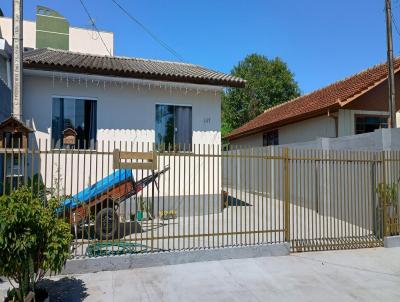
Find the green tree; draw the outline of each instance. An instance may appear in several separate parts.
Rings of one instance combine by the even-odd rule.
[[[234,129],[244,124],[257,116],[267,109],[271,107],[289,100],[300,95],[300,90],[292,72],[288,69],[287,64],[277,57],[270,60],[265,56],[257,54],[250,54],[244,60],[239,62],[237,66],[235,66],[231,72],[232,75],[240,77],[247,81],[245,88],[228,88],[222,98],[222,135],[224,136]]]

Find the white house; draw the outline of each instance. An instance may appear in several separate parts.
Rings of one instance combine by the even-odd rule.
[[[224,87],[243,87],[246,83],[242,79],[215,71],[198,65],[176,62],[112,56],[87,50],[86,46],[78,51],[73,50],[70,30],[68,49],[40,48],[25,50],[24,57],[22,103],[22,121],[34,131],[31,135],[32,141],[30,147],[40,151],[40,161],[27,161],[26,174],[39,173],[47,188],[58,188],[61,194],[72,195],[106,176],[113,170],[112,153],[115,149],[131,151],[153,151],[155,144],[164,149],[169,146],[176,151],[172,162],[168,152],[159,158],[159,167],[171,166],[168,182],[160,184],[159,191],[166,195],[179,195],[191,190],[190,194],[205,195],[220,192],[218,185],[219,173],[215,172],[215,184],[206,186],[204,182],[198,183],[198,175],[201,166],[203,175],[209,172],[212,166],[218,165],[218,159],[194,158],[189,159],[179,156],[189,151],[201,153],[212,152],[199,145],[220,145],[221,95]],[[76,134],[76,143],[71,146],[64,145],[64,130],[72,128]],[[138,171],[134,178],[139,179],[148,175],[149,171]],[[179,178],[184,173],[188,173],[184,180],[188,185],[182,186],[183,177]],[[67,46],[65,38],[60,44],[60,48]]]
[[[78,133],[77,137],[82,143],[81,148],[93,148],[93,141],[130,141],[142,143],[173,144],[220,144],[220,127],[221,93],[224,86],[240,87],[244,85],[243,80],[192,64],[120,57],[99,56],[52,49],[38,49],[24,53],[23,119],[30,122],[37,138],[52,140],[55,147],[60,147],[62,131],[67,120]],[[169,131],[174,132],[173,136],[168,136]]]
[[[198,146],[202,144],[220,145],[221,95],[224,86],[242,87],[245,83],[242,79],[214,71],[192,64],[132,58],[92,55],[52,49],[38,49],[25,52],[24,59],[23,106],[23,119],[34,131],[34,136],[38,149],[52,150],[56,155],[46,158],[48,162],[45,169],[42,162],[42,172],[49,184],[55,176],[57,169],[72,168],[70,172],[66,171],[60,173],[66,178],[65,189],[70,188],[72,193],[94,182],[93,178],[100,178],[113,169],[108,159],[102,160],[101,164],[97,163],[98,170],[94,174],[87,166],[84,179],[70,182],[71,177],[84,162],[84,158],[72,160],[67,157],[57,157],[58,150],[63,148],[63,131],[67,128],[73,128],[77,134],[76,151],[82,154],[86,151],[111,152],[115,149],[134,151],[153,151],[153,144],[174,146],[175,151],[210,151]],[[86,165],[96,166],[92,160],[86,160]],[[175,165],[174,169],[184,169],[184,164]],[[197,162],[198,168],[206,163],[205,159],[201,162]],[[179,187],[179,182],[175,178],[174,183]],[[197,172],[193,161],[192,169]],[[67,165],[62,158],[70,161]],[[160,162],[160,167],[167,164]],[[198,190],[204,190],[201,185]],[[188,174],[189,179],[194,176]]]

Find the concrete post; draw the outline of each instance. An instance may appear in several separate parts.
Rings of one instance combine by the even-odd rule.
[[[13,56],[12,93],[12,114],[17,120],[22,120],[22,81],[23,73],[22,75],[23,67],[23,8],[23,0],[13,0]]]

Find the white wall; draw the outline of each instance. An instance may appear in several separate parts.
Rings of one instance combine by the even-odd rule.
[[[88,29],[74,27],[70,27],[69,42],[70,51],[101,55],[109,55],[109,54],[98,35],[95,31]],[[36,48],[36,22],[24,20],[23,26],[24,26],[23,38],[24,47]],[[10,45],[12,45],[12,19],[7,17],[0,17],[0,26],[3,37],[7,40]],[[111,50],[111,54],[113,54],[114,46],[114,34],[111,32],[100,31],[101,35],[108,49]]]
[[[286,144],[307,141],[312,140],[318,137],[335,137],[336,135],[335,122],[333,118],[326,115],[318,117],[309,119],[299,122],[295,123],[279,128],[279,144]]]
[[[106,88],[103,82],[93,81],[89,79],[86,88],[86,80],[70,79],[63,78],[55,77],[53,86],[53,77],[24,76],[24,85],[23,89],[24,97],[23,120],[31,120],[36,131],[37,137],[50,139],[52,96],[63,96],[84,97],[97,99],[97,123],[98,127],[97,140],[143,142],[155,143],[155,104],[163,103],[192,106],[193,144],[219,144],[221,137],[220,132],[221,100],[220,92],[191,89],[187,91],[183,89],[153,87],[143,86],[138,89],[137,85],[120,82],[106,82]]]
[[[235,146],[262,146],[263,144],[263,137],[262,133],[258,133],[254,134],[239,138],[231,142],[232,145]]]
[[[334,119],[325,115],[318,117],[309,119],[299,122],[287,125],[279,128],[279,143],[280,145],[313,140],[319,137],[336,137],[336,128]],[[263,132],[262,132],[240,138],[236,140],[232,141],[232,145],[253,146],[262,146],[263,142]]]
[[[90,54],[105,55],[110,55],[110,54],[105,47],[102,42],[97,31],[82,28],[74,27],[70,27],[69,46],[69,50],[75,52],[81,52]],[[100,33],[103,40],[112,56],[114,53],[114,34],[111,32],[101,31]]]
[[[23,31],[24,47],[28,47],[35,48],[36,42],[36,23],[32,21],[28,21],[24,20],[23,25]],[[12,18],[6,17],[0,17],[0,25],[2,33],[4,39],[6,39],[9,44],[12,45]]]

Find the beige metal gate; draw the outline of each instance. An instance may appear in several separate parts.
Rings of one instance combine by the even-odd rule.
[[[220,248],[235,246],[271,244],[289,242],[293,252],[370,247],[381,246],[385,235],[399,234],[399,205],[398,193],[400,170],[400,152],[365,152],[306,150],[275,147],[258,148],[241,146],[224,148],[218,145],[186,145],[167,148],[148,143],[118,142],[97,142],[95,149],[52,149],[49,141],[30,142],[29,148],[4,148],[0,150],[0,189],[3,195],[20,186],[29,186],[35,196],[58,198],[64,207],[61,212],[71,223],[75,224],[74,257],[181,250]],[[99,195],[78,194],[108,180],[110,176],[129,175],[123,182],[116,182]],[[100,210],[108,215],[107,224],[99,231]],[[67,200],[76,200],[78,206],[74,208],[64,206]],[[130,173],[114,174],[120,169],[127,169]],[[93,200],[107,196],[93,207]]]

